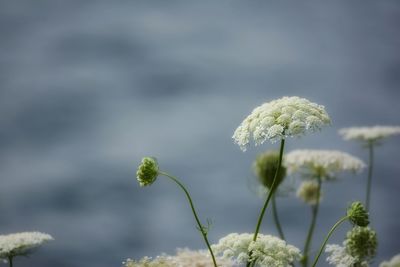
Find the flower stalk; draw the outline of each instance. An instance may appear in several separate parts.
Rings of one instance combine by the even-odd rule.
[[[167,173],[160,171],[158,173],[167,177],[177,184],[184,192],[188,200],[193,214],[195,219],[198,226],[198,230],[199,230],[204,240],[212,258],[214,266],[216,267],[218,266],[213,252],[211,246],[207,237],[208,231],[208,227],[205,226],[201,223],[196,211],[192,200],[190,195],[188,191],[182,183],[175,177]]]
[[[348,207],[347,211],[346,216],[342,217],[339,221],[337,221],[328,233],[324,240],[314,261],[312,267],[315,267],[326,245],[326,244],[330,237],[338,226],[345,221],[348,220],[355,226],[364,227],[368,226],[369,222],[369,218],[368,213],[360,202],[356,201],[358,202],[354,202]]]
[[[278,232],[279,236],[282,240],[285,240],[285,238],[283,230],[281,225],[280,222],[277,209],[276,199],[276,195],[275,194],[272,198],[272,209],[274,222]]]
[[[314,261],[312,265],[312,267],[315,267],[328,241],[330,237],[338,226],[342,223],[348,219],[349,219],[349,215],[342,217],[339,221],[338,220],[330,230],[324,240]]]
[[[369,211],[370,201],[371,194],[372,178],[373,169],[374,151],[374,145],[372,141],[368,142],[369,157],[368,168],[368,176],[366,194],[366,210]]]
[[[176,177],[169,174],[165,172],[159,170],[159,166],[157,160],[151,157],[144,157],[136,172],[137,178],[139,185],[143,187],[152,185],[156,180],[159,175],[163,175],[170,179],[178,185],[184,192],[188,200],[197,225],[197,227],[201,234],[204,240],[211,255],[213,261],[214,267],[217,267],[217,265],[213,251],[207,237],[209,226],[205,226],[201,223],[196,211],[191,197],[188,191],[182,183]]]
[[[320,175],[317,176],[318,182],[318,187],[317,191],[316,204],[311,206],[312,212],[312,218],[311,222],[307,236],[303,252],[304,253],[303,257],[301,261],[303,267],[307,267],[308,265],[309,252],[310,250],[312,239],[316,223],[316,221],[319,209],[320,200],[321,188],[322,180]]]
[[[271,188],[269,192],[266,200],[262,209],[261,210],[257,223],[255,233],[254,231],[253,241],[256,241],[266,209],[272,197],[275,192],[276,186],[275,186],[277,178],[278,177],[282,162],[285,140],[286,139],[282,138],[280,144],[279,158],[278,163],[278,167],[275,173]],[[247,262],[247,267],[250,267],[251,262]]]

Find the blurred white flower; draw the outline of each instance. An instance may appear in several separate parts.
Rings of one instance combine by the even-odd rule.
[[[295,150],[286,154],[284,158],[284,163],[289,173],[299,172],[306,175],[312,176],[319,175],[323,180],[332,179],[339,173],[344,171],[359,172],[365,167],[365,163],[358,158],[344,152],[333,150]]]
[[[246,263],[249,259],[249,254],[251,254],[250,261],[255,261],[257,266],[280,267],[286,267],[291,266],[292,263],[301,258],[300,250],[297,248],[276,237],[268,235],[259,234],[257,240],[253,242],[253,234],[245,233],[241,234],[235,233],[231,233],[225,237],[221,238],[217,244],[213,245],[213,249],[216,254],[222,254],[222,257],[226,259],[233,259],[238,263]]]
[[[290,136],[299,136],[304,134],[307,130],[314,131],[321,129],[321,127],[330,123],[330,118],[325,110],[324,106],[313,103],[304,98],[296,97],[284,97],[279,99],[268,102],[254,109],[250,115],[241,123],[234,133],[233,138],[236,143],[240,146],[242,150],[245,150],[250,141],[251,135],[256,145],[261,144],[268,139],[272,142]]]
[[[203,250],[193,251],[186,248],[187,249],[178,249],[177,251],[177,255],[173,257],[176,262],[178,267],[214,267],[212,259],[209,252],[207,250]],[[234,266],[234,262],[229,259],[223,259],[219,257],[216,258],[216,259],[218,266],[227,267],[232,267]]]
[[[380,264],[379,267],[400,267],[400,254],[397,255],[396,255],[389,261],[385,261]]]
[[[322,200],[322,192],[318,192],[318,182],[314,181],[303,181],[300,185],[296,193],[297,197],[304,201],[307,204],[311,205],[315,205]],[[319,193],[319,198],[318,196]]]
[[[125,267],[177,267],[176,263],[171,257],[162,255],[164,256],[159,256],[154,259],[153,259],[149,257],[143,257],[140,261],[136,261],[132,259],[128,259],[122,263]]]
[[[374,126],[370,127],[356,127],[344,128],[339,130],[339,134],[346,140],[357,140],[362,141],[373,142],[391,136],[400,134],[400,126]]]
[[[145,257],[138,261],[128,259],[122,264],[126,267],[214,267],[212,259],[209,252],[206,250],[198,250],[194,251],[186,248],[184,249],[178,249],[176,255],[171,256],[169,255],[163,255],[159,256],[154,259],[149,257]],[[234,262],[229,259],[223,259],[217,256],[217,264],[222,267],[235,267]]]
[[[349,254],[347,252],[345,247],[344,246],[340,246],[336,244],[328,244],[325,249],[325,252],[330,254],[327,258],[328,263],[337,267],[350,267],[354,265],[357,261],[357,259]],[[367,265],[362,265],[365,266],[369,266]]]
[[[0,258],[5,259],[11,258],[17,256],[23,255],[27,255],[33,249],[38,247],[44,243],[53,240],[52,236],[44,233],[36,232],[23,232],[21,233],[17,233],[5,235],[0,235]]]

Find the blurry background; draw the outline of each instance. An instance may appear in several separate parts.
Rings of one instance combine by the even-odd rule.
[[[286,95],[298,95],[324,105],[333,119],[333,125],[320,132],[287,141],[287,151],[297,148],[341,149],[367,160],[367,152],[356,143],[342,141],[337,132],[338,128],[356,125],[399,124],[400,68],[400,1],[394,1],[210,1],[0,1],[0,233],[35,230],[51,233],[56,238],[29,259],[17,258],[15,266],[72,267],[118,267],[128,257],[154,256],[162,252],[173,253],[176,247],[204,248],[203,242],[195,227],[191,212],[182,192],[167,179],[161,178],[150,188],[139,188],[135,178],[136,168],[142,156],[156,156],[162,169],[178,176],[189,187],[202,219],[213,218],[214,224],[209,236],[212,242],[231,232],[252,232],[263,201],[250,188],[252,178],[251,164],[257,153],[278,147],[268,143],[243,153],[231,140],[232,132],[256,105]],[[399,172],[400,140],[397,136],[377,149],[372,201],[373,225],[379,234],[380,246],[376,264],[400,252]],[[325,195],[314,241],[315,249],[329,228],[344,212],[350,201],[364,198],[366,175],[366,171],[360,175],[344,175],[338,183],[324,185]],[[310,219],[310,209],[293,197],[278,199],[283,226],[290,243],[302,247]],[[276,233],[269,212],[262,228],[263,233]],[[349,226],[345,224],[333,237],[330,243],[342,241]]]

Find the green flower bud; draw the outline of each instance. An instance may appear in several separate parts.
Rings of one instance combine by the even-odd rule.
[[[373,259],[376,254],[377,248],[377,237],[376,232],[368,227],[356,227],[355,227],[347,233],[347,237],[344,244],[348,253],[352,256],[357,259],[360,263],[365,261],[368,262]]]
[[[152,184],[156,179],[159,173],[158,172],[159,169],[157,161],[155,158],[148,157],[144,157],[136,172],[138,182],[139,182],[140,186],[147,186]]]
[[[369,225],[369,217],[368,213],[365,209],[361,202],[356,201],[358,202],[353,202],[347,210],[347,217],[348,215],[350,221],[355,225],[359,226],[364,227]]]
[[[255,161],[253,164],[253,169],[255,174],[258,178],[260,183],[269,189],[271,189],[273,181],[276,171],[278,167],[279,157],[279,152],[275,151],[268,151],[257,156]],[[275,183],[275,188],[279,186],[279,185],[283,180],[286,175],[286,169],[283,165],[281,167]]]

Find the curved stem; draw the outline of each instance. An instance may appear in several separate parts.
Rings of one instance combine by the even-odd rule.
[[[11,256],[8,257],[9,265],[11,267],[13,267],[13,257]]]
[[[269,192],[266,200],[259,216],[253,238],[253,241],[256,241],[260,228],[265,212],[270,200],[274,193],[276,188],[275,187],[276,181],[281,167],[283,154],[284,149],[285,139],[281,139],[280,150],[278,163],[278,167],[275,173],[273,181],[271,186],[271,190]],[[250,266],[250,262],[248,262],[246,266],[248,267]],[[249,255],[250,256],[251,252]]]
[[[213,261],[214,267],[217,267],[217,265],[215,257],[207,237],[207,232],[206,228],[202,225],[195,210],[194,205],[189,193],[182,183],[175,177],[164,172],[160,171],[159,170],[159,174],[163,175],[169,178],[177,184],[184,192],[185,193],[188,200],[194,216],[199,230],[201,233],[210,253]]]
[[[311,207],[312,211],[312,218],[304,248],[303,253],[304,253],[303,258],[301,262],[303,267],[307,267],[308,265],[309,250],[310,250],[312,238],[316,223],[316,221],[318,213],[320,200],[320,196],[322,180],[320,176],[317,177],[318,181],[317,196],[317,200],[316,204]]]
[[[326,244],[328,240],[334,231],[342,222],[346,221],[346,220],[350,217],[346,216],[342,218],[337,222],[335,224],[331,229],[328,234],[325,238],[323,243],[319,251],[317,256],[314,261],[312,267],[315,267],[319,259],[320,255],[321,255]]]
[[[276,199],[275,194],[272,198],[272,204],[273,216],[274,222],[278,231],[279,235],[282,240],[286,240],[285,239],[282,227],[281,226],[278,214],[276,202]]]
[[[372,180],[373,165],[374,153],[373,148],[373,144],[371,141],[368,145],[369,153],[369,158],[368,177],[367,183],[366,198],[366,208],[367,212],[369,211],[370,201],[371,188]]]

